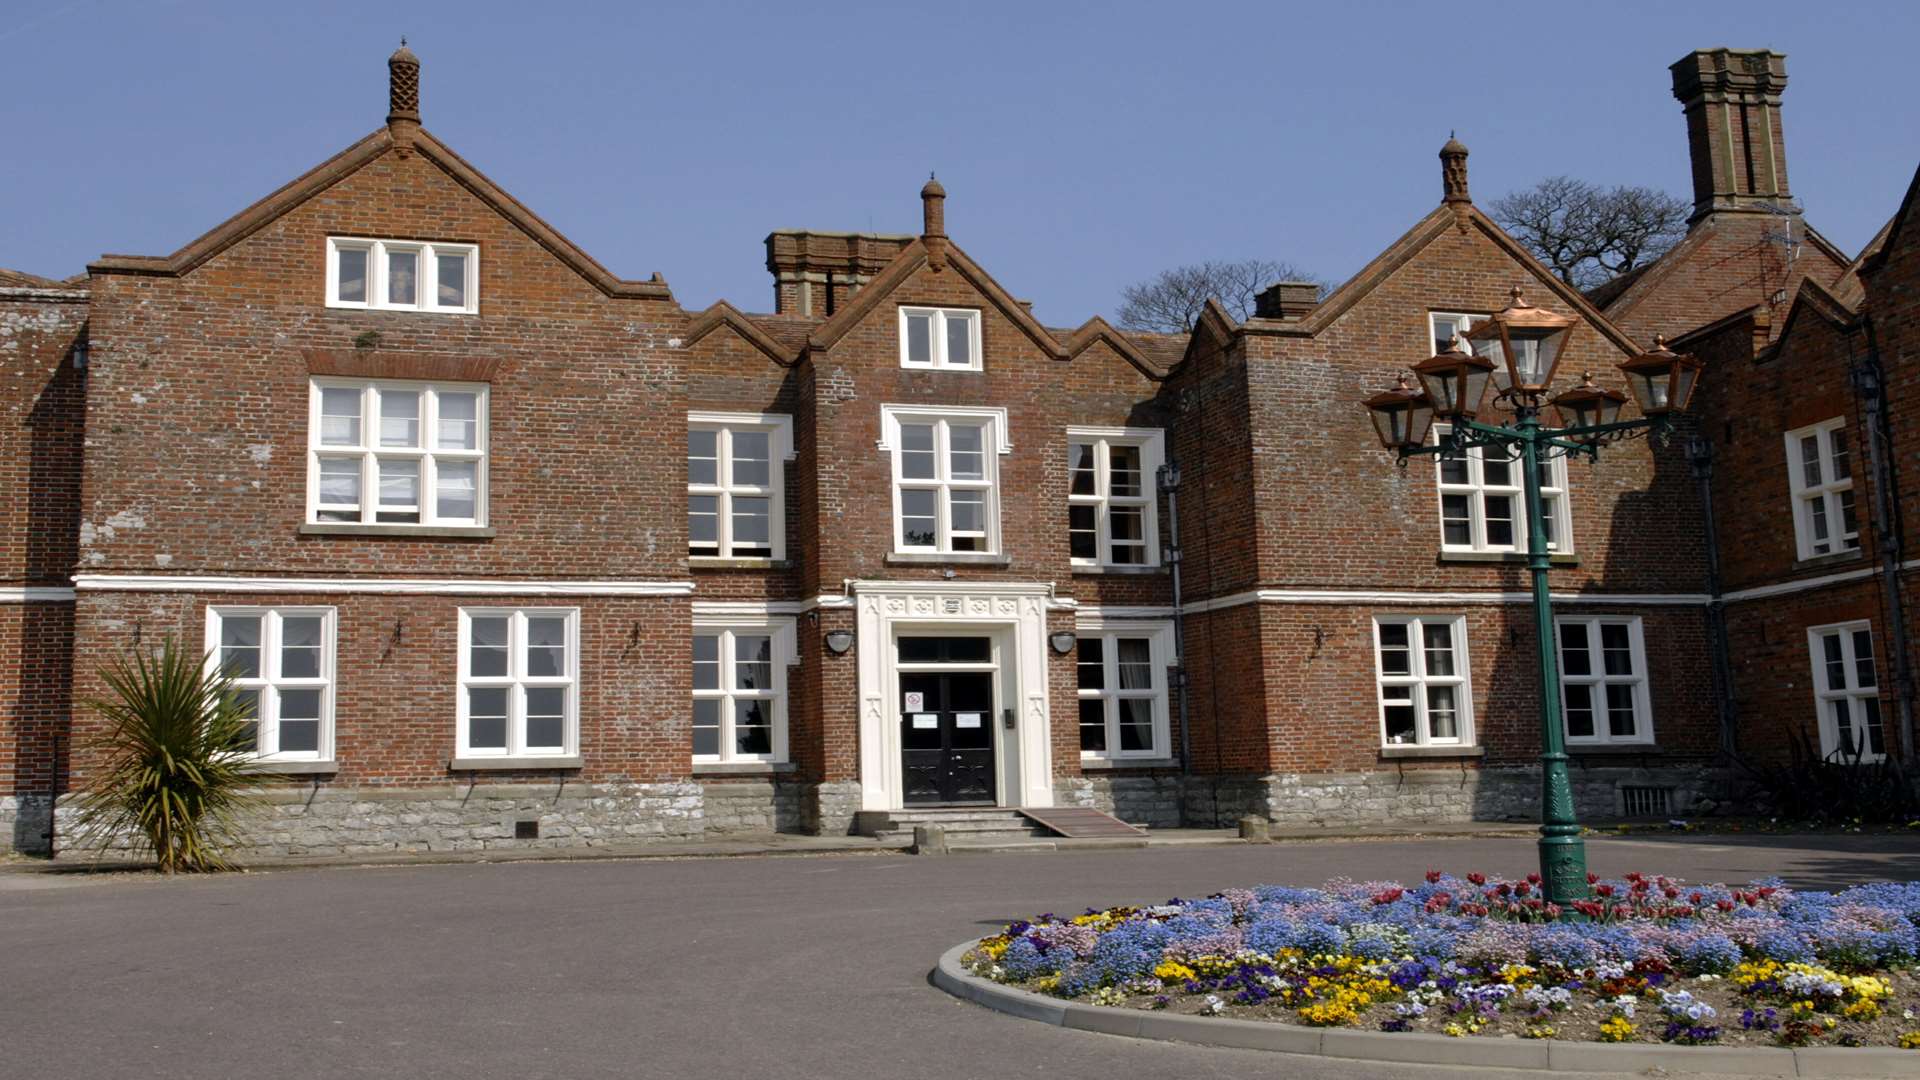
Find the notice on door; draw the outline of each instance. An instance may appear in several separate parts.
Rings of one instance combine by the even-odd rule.
[[[979,713],[955,713],[955,727],[964,729],[969,728],[982,728],[983,714]]]
[[[924,708],[924,692],[905,692],[904,697],[904,710],[908,712],[916,712]]]
[[[930,713],[917,713],[912,716],[912,726],[916,729],[938,729],[938,714]]]

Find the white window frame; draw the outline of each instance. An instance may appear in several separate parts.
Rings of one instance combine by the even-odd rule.
[[[334,760],[334,731],[337,610],[329,606],[304,606],[208,605],[205,616],[208,673],[217,675],[222,665],[222,623],[228,618],[261,618],[260,674],[253,678],[231,680],[235,689],[258,690],[256,751],[251,757],[266,762],[330,762]],[[283,752],[279,750],[279,694],[284,689],[316,689],[321,692],[318,732],[315,751]],[[318,678],[285,678],[280,672],[282,623],[286,616],[322,618],[322,634]]]
[[[1875,653],[1871,623],[1865,620],[1854,621],[1810,627],[1808,631],[1809,656],[1812,672],[1822,759],[1836,756],[1841,750],[1837,718],[1832,715],[1832,706],[1839,702],[1846,702],[1851,733],[1861,748],[1858,760],[1862,762],[1882,761],[1888,737],[1886,711],[1879,707],[1880,687],[1880,659]],[[1823,641],[1827,635],[1839,635],[1846,684],[1840,686],[1831,685]],[[1863,700],[1872,699],[1880,720],[1882,753],[1872,752]],[[1873,686],[1860,684],[1858,644],[1855,636],[1860,633],[1867,634],[1868,662],[1875,676]],[[1855,760],[1850,756],[1843,756],[1846,761]]]
[[[898,309],[899,356],[901,368],[918,370],[983,371],[981,340],[981,312],[976,309],[903,306]],[[908,316],[931,316],[929,362],[917,363],[909,359]],[[947,321],[961,318],[969,324],[970,362],[952,363],[948,354]]]
[[[794,618],[751,618],[694,615],[692,622],[692,635],[719,637],[720,686],[716,689],[693,689],[692,700],[719,700],[718,754],[691,754],[691,761],[702,764],[765,763],[783,764],[789,760],[788,705],[788,669],[798,663],[796,625]],[[735,642],[737,634],[770,636],[772,687],[769,691],[744,691],[730,684],[737,678]],[[764,754],[742,754],[735,751],[733,702],[741,698],[771,701],[770,751]],[[689,752],[693,726],[689,725]]]
[[[1164,430],[1151,428],[1127,428],[1069,427],[1068,432],[1068,505],[1094,507],[1095,517],[1096,557],[1070,557],[1071,564],[1077,567],[1157,568],[1160,564],[1157,517],[1159,471],[1164,460]],[[1112,558],[1113,543],[1109,523],[1112,506],[1141,507],[1144,548],[1142,563],[1115,563]],[[1141,494],[1136,497],[1112,497],[1110,476],[1111,448],[1117,446],[1138,448],[1141,462]],[[1072,479],[1075,448],[1085,445],[1094,447],[1095,491],[1090,495],[1072,494]]]
[[[1525,492],[1525,477],[1516,475],[1511,485],[1488,485],[1485,476],[1485,447],[1473,446],[1463,452],[1469,480],[1463,484],[1448,482],[1445,478],[1446,457],[1435,454],[1436,505],[1442,553],[1528,553],[1530,541]],[[1565,455],[1557,455],[1542,463],[1551,483],[1541,484],[1543,516],[1550,522],[1548,552],[1558,555],[1573,553],[1569,474]],[[1514,517],[1514,543],[1502,545],[1489,542],[1485,498],[1487,494],[1510,496]],[[1465,496],[1469,504],[1470,543],[1463,544],[1450,543],[1447,538],[1446,497]],[[1438,445],[1452,425],[1437,422],[1433,427],[1432,441]],[[1510,461],[1510,473],[1522,473],[1525,464],[1517,459]]]
[[[1172,623],[1160,620],[1106,619],[1079,619],[1076,624],[1075,674],[1077,700],[1102,700],[1104,704],[1106,751],[1079,750],[1082,762],[1112,761],[1163,760],[1171,758],[1169,670],[1172,664]],[[1151,657],[1151,685],[1146,691],[1119,689],[1117,645],[1118,638],[1147,638]],[[1118,700],[1151,698],[1153,723],[1150,749],[1130,751],[1120,749]],[[1091,638],[1102,640],[1103,689],[1078,689],[1079,644]],[[1075,745],[1079,744],[1079,713],[1077,704],[1074,715]]]
[[[313,376],[310,380],[307,470],[307,523],[318,525],[340,524],[404,530],[420,527],[484,527],[488,522],[490,391],[488,384]],[[380,458],[417,460],[420,502],[417,522],[379,522],[379,462]],[[411,447],[380,446],[380,395],[394,390],[421,394],[419,445]],[[360,457],[360,500],[355,521],[321,516],[325,513],[347,513],[351,508],[321,504],[321,459]],[[353,390],[361,393],[360,438],[357,445],[322,445],[322,392],[328,389]],[[473,518],[440,518],[437,495],[439,464],[445,460],[475,463],[475,513]],[[438,448],[439,400],[442,393],[475,394],[475,446],[472,450]]]
[[[1786,432],[1784,436],[1798,559],[1803,560],[1858,552],[1860,545],[1857,510],[1854,531],[1847,532],[1844,511],[1845,497],[1854,493],[1853,464],[1854,449],[1846,417],[1839,417]],[[1800,442],[1805,438],[1816,439],[1822,484],[1807,485]],[[1846,458],[1848,477],[1835,479],[1833,433],[1844,432],[1849,436]],[[1828,538],[1823,542],[1815,536],[1815,506],[1824,514],[1828,527]]]
[[[479,759],[508,758],[537,762],[548,759],[576,757],[579,753],[580,649],[580,609],[556,607],[464,607],[459,609],[457,679],[456,758]],[[567,670],[566,675],[534,677],[526,675],[526,622],[529,617],[564,617],[566,621]],[[563,724],[563,746],[557,750],[547,749],[529,750],[526,746],[526,689],[543,687],[565,687],[567,691]],[[491,747],[472,749],[469,738],[469,688],[507,687],[508,691],[506,750]],[[477,617],[505,617],[509,619],[508,670],[505,676],[475,677],[471,672],[471,621]]]
[[[327,240],[326,271],[326,307],[347,309],[415,311],[445,314],[478,314],[479,246],[471,243],[408,241],[331,235]],[[414,304],[399,304],[388,301],[388,258],[389,252],[416,253],[418,264]],[[441,306],[438,301],[438,259],[441,254],[462,255],[466,258],[465,304]],[[367,251],[368,263],[365,301],[343,300],[339,294],[339,257],[342,250]]]
[[[1007,433],[1007,410],[1002,407],[961,408],[882,404],[882,436],[876,446],[891,455],[894,554],[989,555],[1001,552],[998,458],[1012,452]],[[955,489],[984,490],[984,544],[981,549],[956,551],[952,548],[951,491]],[[933,546],[905,544],[901,494],[904,489],[935,490],[936,540]],[[903,478],[901,424],[934,424],[935,477],[931,480]],[[949,430],[955,424],[983,427],[983,480],[952,480]]]
[[[732,499],[737,496],[767,498],[770,556],[746,556],[780,561],[785,559],[784,465],[795,459],[791,416],[780,414],[694,411],[688,414],[688,430],[716,431],[717,484],[694,484],[689,474],[688,495],[715,496],[718,516],[716,549],[710,554],[689,555],[694,563],[732,560],[740,557],[732,554]],[[733,484],[731,449],[733,433],[743,431],[763,432],[769,437],[769,483],[765,488]]]
[[[1654,741],[1653,720],[1642,621],[1639,616],[1556,617],[1556,658],[1560,664],[1561,710],[1564,737],[1568,745],[1651,745]],[[1629,632],[1631,675],[1607,675],[1600,632],[1603,625],[1625,626]],[[1612,735],[1607,689],[1610,685],[1631,685],[1636,729],[1630,737]],[[1594,719],[1594,733],[1590,736],[1575,737],[1568,726],[1567,688],[1573,685],[1587,685]],[[1563,642],[1564,628],[1575,623],[1586,628],[1589,675],[1578,676],[1568,675]]]
[[[1382,614],[1372,619],[1376,678],[1377,724],[1382,747],[1449,746],[1474,746],[1473,696],[1466,616],[1454,614],[1422,615]],[[1435,740],[1431,737],[1428,716],[1428,696],[1425,691],[1430,686],[1455,686],[1457,738]],[[1453,676],[1428,675],[1423,627],[1430,624],[1450,627],[1456,672]],[[1388,699],[1389,688],[1406,688],[1415,714],[1414,742],[1389,743],[1385,714],[1389,704],[1403,704]],[[1381,626],[1389,624],[1408,626],[1409,674],[1391,676],[1384,671]]]

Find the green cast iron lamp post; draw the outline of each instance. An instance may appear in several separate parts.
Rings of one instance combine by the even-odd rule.
[[[1402,375],[1398,386],[1364,400],[1382,445],[1395,452],[1402,467],[1412,456],[1459,455],[1473,448],[1503,456],[1522,468],[1528,530],[1528,554],[1539,661],[1542,782],[1540,864],[1546,899],[1563,907],[1588,895],[1584,845],[1572,798],[1560,702],[1560,676],[1548,580],[1550,564],[1541,493],[1541,468],[1556,457],[1583,454],[1596,459],[1600,446],[1642,431],[1669,438],[1673,416],[1688,408],[1702,365],[1695,357],[1672,353],[1658,337],[1653,350],[1619,364],[1643,414],[1639,419],[1618,419],[1627,395],[1595,386],[1590,371],[1576,388],[1546,399],[1568,340],[1579,320],[1531,306],[1516,286],[1509,306],[1467,332],[1465,345],[1456,337],[1447,349],[1412,368],[1422,387],[1416,391]],[[1495,403],[1513,414],[1510,423],[1488,423],[1476,419],[1491,382]],[[1429,445],[1428,433],[1437,418],[1449,428]],[[1553,427],[1541,422],[1549,406]]]

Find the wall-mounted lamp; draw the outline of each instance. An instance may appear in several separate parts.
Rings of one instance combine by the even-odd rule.
[[[1073,651],[1077,643],[1077,636],[1072,632],[1062,631],[1050,634],[1049,641],[1054,652],[1061,655],[1065,655]]]
[[[853,632],[842,629],[837,629],[828,632],[824,637],[826,648],[835,655],[841,655],[846,653],[854,646],[855,636]]]
[[[1177,459],[1170,459],[1160,467],[1157,473],[1157,479],[1159,490],[1163,492],[1177,491],[1181,482],[1181,470]]]

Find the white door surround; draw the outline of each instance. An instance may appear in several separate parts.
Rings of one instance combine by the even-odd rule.
[[[901,809],[903,789],[895,645],[900,632],[949,636],[989,636],[995,638],[1000,709],[1013,711],[1014,727],[1006,728],[1002,714],[995,716],[996,779],[1000,806],[1052,807],[1050,716],[1048,697],[1046,616],[1053,590],[1047,583],[852,581],[848,586],[857,608],[861,809],[881,811]]]

